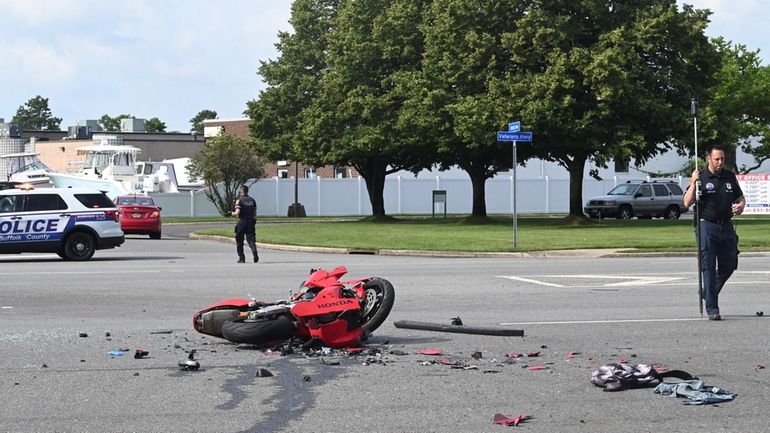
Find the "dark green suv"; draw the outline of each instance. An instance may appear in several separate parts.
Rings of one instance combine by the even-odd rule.
[[[629,219],[634,217],[643,218],[663,217],[669,219],[678,219],[682,213],[688,212],[688,208],[683,205],[683,191],[677,183],[669,181],[628,181],[615,187],[606,195],[590,198],[583,211],[592,218],[614,217],[624,219]]]

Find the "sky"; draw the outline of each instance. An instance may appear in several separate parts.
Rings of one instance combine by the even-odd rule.
[[[291,0],[0,0],[0,117],[10,122],[19,107],[37,95],[47,98],[53,115],[62,118],[62,130],[76,124],[78,120],[97,119],[106,114],[115,117],[123,113],[146,119],[157,117],[167,125],[167,131],[189,132],[191,118],[204,109],[217,111],[219,119],[242,119],[247,101],[257,98],[264,85],[257,73],[260,61],[277,57],[275,45],[279,31],[292,31],[289,23]],[[770,58],[770,27],[765,23],[770,16],[762,0],[685,0],[697,8],[708,8],[714,12],[707,32],[709,36],[721,36],[754,50],[759,49],[765,66]]]

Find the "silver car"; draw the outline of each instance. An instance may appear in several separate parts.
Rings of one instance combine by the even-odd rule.
[[[688,208],[683,205],[683,191],[677,183],[669,181],[628,181],[615,187],[606,195],[590,198],[584,209],[585,214],[592,218],[598,218],[613,217],[623,219],[629,219],[635,217],[642,219],[647,219],[655,217],[661,217],[669,219],[678,219],[682,213],[688,212]]]

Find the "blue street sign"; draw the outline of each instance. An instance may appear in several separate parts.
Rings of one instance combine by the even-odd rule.
[[[520,121],[516,121],[508,124],[508,131],[511,132],[519,132],[521,129],[521,123]]]
[[[512,141],[527,142],[531,142],[533,137],[533,132],[517,132],[501,131],[497,131],[497,141]]]

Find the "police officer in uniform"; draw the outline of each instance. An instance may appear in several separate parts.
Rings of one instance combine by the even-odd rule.
[[[239,198],[235,200],[235,209],[231,212],[232,216],[237,216],[239,219],[235,227],[235,234],[236,248],[239,259],[237,263],[245,263],[245,257],[243,245],[244,239],[244,235],[253,255],[254,264],[258,262],[259,258],[255,241],[255,235],[256,213],[257,208],[256,201],[248,195],[249,187],[243,184],[240,188],[240,194]]]
[[[707,158],[708,166],[700,170],[694,170],[683,199],[684,205],[689,207],[696,199],[696,182],[699,182],[701,196],[698,202],[699,212],[701,268],[703,279],[704,299],[709,320],[721,320],[718,299],[720,291],[738,265],[738,239],[731,221],[732,216],[741,214],[744,210],[745,200],[735,174],[724,168],[725,156],[724,148],[720,146],[713,146],[708,149]]]

